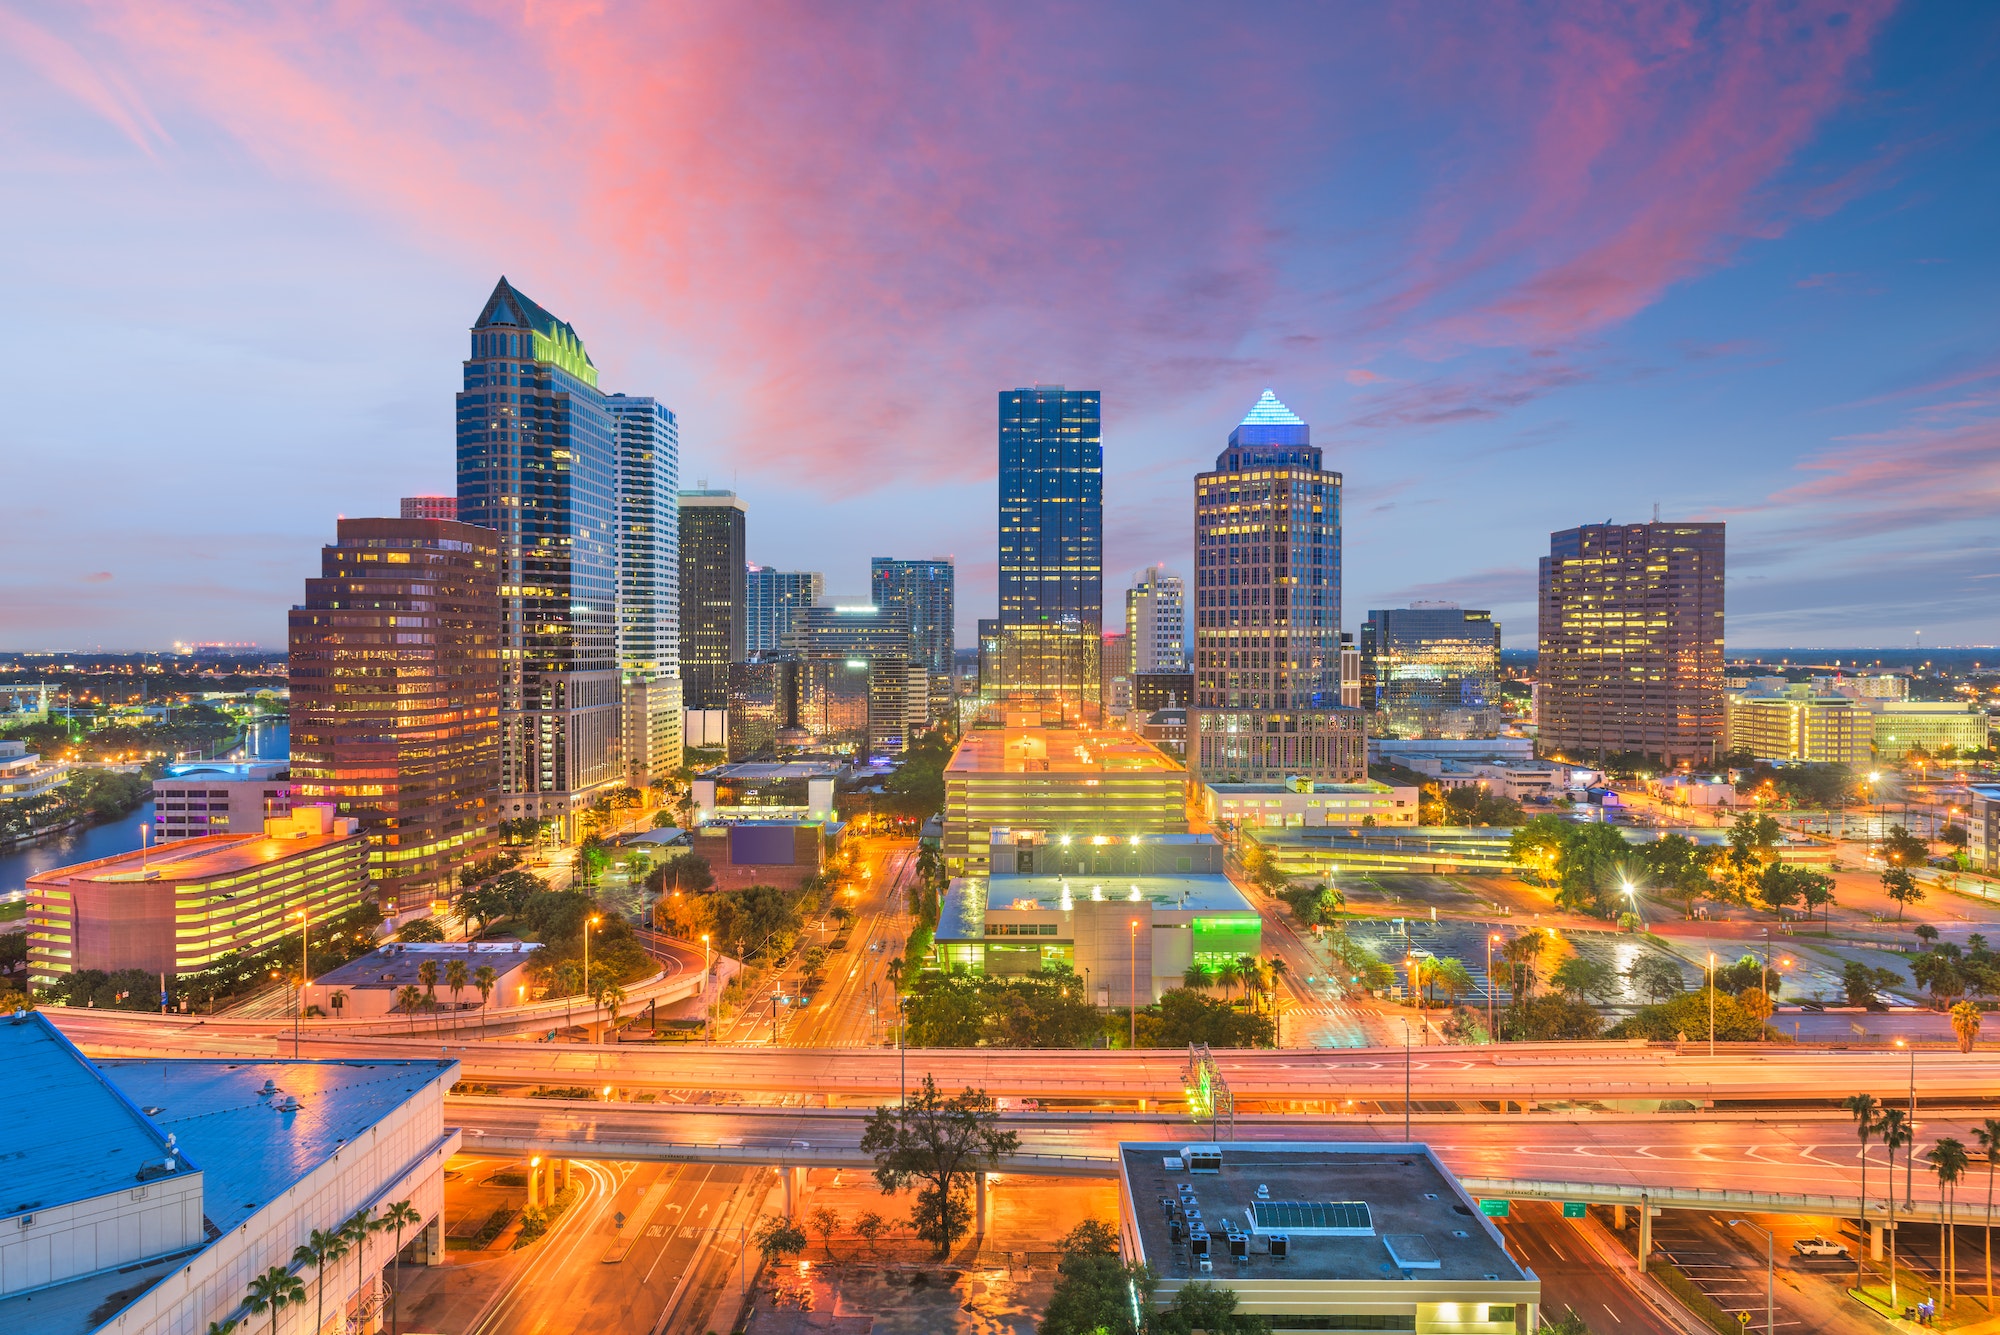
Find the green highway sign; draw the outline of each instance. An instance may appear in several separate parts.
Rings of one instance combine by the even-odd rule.
[[[1589,1217],[1587,1203],[1578,1201],[1564,1201],[1562,1205],[1562,1217],[1566,1219],[1580,1219]]]
[[[1505,1199],[1480,1199],[1479,1204],[1482,1214],[1488,1217],[1505,1218],[1510,1216],[1510,1202]]]

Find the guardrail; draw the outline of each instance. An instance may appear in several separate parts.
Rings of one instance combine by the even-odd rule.
[[[1591,1204],[1639,1206],[1643,1203],[1656,1208],[1701,1209],[1732,1207],[1745,1212],[1843,1217],[1857,1216],[1859,1197],[1730,1189],[1689,1188],[1670,1185],[1625,1185],[1536,1179],[1465,1177],[1459,1179],[1468,1192],[1479,1196],[1530,1199],[1582,1201]],[[1898,1204],[1895,1211],[1898,1221],[1944,1223],[1945,1209],[1941,1200],[1920,1198],[1908,1205]],[[1980,1221],[1979,1206],[1960,1204],[1954,1212],[1959,1223],[1975,1227]],[[1868,1200],[1867,1217],[1885,1222],[1890,1214],[1887,1198]]]

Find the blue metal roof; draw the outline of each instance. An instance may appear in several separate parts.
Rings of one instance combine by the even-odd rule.
[[[0,1020],[0,1063],[10,1104],[20,1115],[13,1118],[7,1136],[7,1170],[0,1177],[0,1219],[96,1197],[163,1175],[167,1149],[163,1133],[64,1036],[37,1012]],[[177,1161],[178,1172],[192,1168],[184,1154]]]
[[[113,1061],[102,1063],[105,1074],[142,1106],[159,1109],[152,1120],[173,1134],[203,1168],[205,1214],[220,1230],[228,1231],[277,1198],[323,1162],[353,1142],[433,1080],[449,1077],[456,1063],[445,1061],[223,1063],[212,1061]],[[296,1111],[280,1111],[288,1096],[300,1104]]]

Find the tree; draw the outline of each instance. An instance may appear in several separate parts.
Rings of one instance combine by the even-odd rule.
[[[1300,924],[1309,927],[1335,924],[1345,903],[1343,893],[1337,888],[1321,883],[1285,886],[1277,892]]]
[[[984,1030],[987,1018],[987,999],[979,980],[960,968],[950,973],[928,975],[913,988],[905,1006],[908,1045],[918,1047],[971,1047],[977,1045]]]
[[[1873,1095],[1863,1093],[1850,1096],[1841,1104],[1852,1116],[1860,1146],[1860,1189],[1858,1198],[1859,1216],[1863,1238],[1867,1235],[1867,1213],[1866,1182],[1868,1159],[1868,1142],[1880,1129],[1880,1105]],[[1857,1269],[1855,1288],[1859,1288],[1862,1282],[1862,1260],[1864,1248],[1856,1247]]]
[[[482,1012],[497,984],[498,974],[491,965],[481,965],[472,973],[472,984],[480,992]]]
[[[1182,983],[1185,988],[1198,991],[1206,988],[1212,980],[1209,971],[1206,966],[1199,962],[1194,962],[1189,964],[1182,974]]]
[[[1908,868],[1922,865],[1928,860],[1929,850],[1928,842],[1900,824],[1893,824],[1878,844],[1878,854],[1887,864]]]
[[[1204,1043],[1216,1048],[1243,1048],[1269,1045],[1274,1039],[1274,1024],[1266,1016],[1239,1012],[1225,1002],[1184,989],[1168,989],[1154,1007],[1148,1008],[1139,1015],[1139,1045],[1143,1047],[1184,1048],[1193,1043]]]
[[[1084,995],[1081,981],[1064,968],[1006,980],[988,980],[985,986],[987,1010],[982,1037],[988,1046],[1015,1048],[1083,1048],[1091,1046],[1102,1032],[1101,1016]]]
[[[1435,988],[1443,997],[1447,1005],[1455,1005],[1460,998],[1470,994],[1476,990],[1476,983],[1464,962],[1451,956],[1433,960],[1426,972],[1426,986]]]
[[[1685,980],[1681,969],[1677,964],[1658,955],[1640,956],[1625,972],[1628,987],[1634,993],[1654,1003],[1670,999],[1685,990]]]
[[[1152,1277],[1144,1268],[1124,1265],[1119,1256],[1119,1235],[1114,1227],[1096,1219],[1085,1219],[1058,1242],[1059,1259],[1055,1287],[1037,1330],[1037,1335],[1138,1335],[1133,1326],[1133,1288],[1140,1289],[1142,1311],[1152,1290]]]
[[[1903,866],[1892,864],[1882,872],[1880,879],[1886,894],[1898,903],[1897,922],[1901,922],[1908,905],[1922,901],[1926,896],[1924,889],[1916,883],[1910,872]]]
[[[1517,1006],[1510,1006],[1502,1022],[1509,1038],[1519,1041],[1557,1041],[1590,1039],[1597,1037],[1603,1026],[1603,1019],[1594,1008],[1585,1003],[1557,995],[1530,998]]]
[[[1595,1000],[1601,1003],[1608,1000],[1618,991],[1616,970],[1609,962],[1579,954],[1567,959],[1552,972],[1550,982],[1563,996],[1572,1000]]]
[[[445,982],[450,994],[453,1006],[456,1010],[459,996],[470,981],[467,965],[463,958],[454,957],[447,962],[445,969]]]
[[[966,1179],[974,1172],[990,1169],[1018,1148],[1018,1135],[1001,1129],[993,1102],[983,1091],[967,1088],[957,1096],[943,1097],[927,1073],[920,1088],[901,1108],[879,1107],[869,1120],[861,1142],[862,1151],[874,1158],[874,1176],[885,1195],[921,1183],[912,1215],[918,1236],[933,1244],[936,1256],[942,1260],[969,1225],[969,1210],[965,1203]]]
[[[1226,960],[1214,970],[1217,984],[1233,997],[1234,988],[1244,979],[1241,967],[1234,960]]]
[[[872,1255],[875,1250],[877,1241],[886,1226],[886,1221],[878,1212],[864,1211],[856,1216],[851,1225],[852,1232],[864,1241]]]
[[[807,1241],[806,1232],[787,1215],[768,1216],[759,1226],[753,1239],[761,1254],[764,1266],[771,1267],[787,1255],[796,1255],[804,1251]]]
[[[444,933],[441,925],[430,917],[412,919],[398,930],[397,939],[402,942],[411,943],[440,942],[444,940]]]
[[[408,1018],[411,1035],[414,1036],[414,1015],[422,1000],[422,992],[413,984],[405,984],[396,992],[397,1006],[404,1010]]]
[[[1801,871],[1798,880],[1802,900],[1809,916],[1815,910],[1821,911],[1823,920],[1823,931],[1830,931],[1830,907],[1835,901],[1833,877],[1821,873]]]
[[[1149,1329],[1162,1335],[1193,1335],[1196,1331],[1209,1335],[1268,1335],[1270,1324],[1264,1317],[1237,1312],[1239,1298],[1233,1290],[1218,1287],[1205,1281],[1182,1284],[1170,1306],[1154,1314]]]
[[[315,1269],[316,1332],[324,1327],[323,1299],[324,1269],[344,1257],[348,1245],[344,1232],[313,1229],[307,1242],[296,1247],[291,1259],[294,1265],[310,1265]]]
[[[283,1308],[304,1301],[305,1287],[302,1281],[283,1267],[274,1265],[251,1281],[245,1303],[253,1313],[272,1312],[271,1331],[276,1335],[278,1315]]]
[[[1957,1187],[1969,1165],[1969,1159],[1962,1142],[1948,1137],[1937,1140],[1925,1156],[1937,1180],[1946,1206],[1947,1232],[1942,1265],[1945,1297],[1948,1304],[1956,1288],[1955,1199]]]
[[[1664,1003],[1645,1006],[1607,1032],[1612,1038],[1642,1038],[1654,1041],[1673,1041],[1681,1037],[1705,1039],[1710,1031],[1711,988],[1684,993]],[[1713,993],[1714,1038],[1723,1042],[1757,1042],[1767,1037],[1764,1023],[1746,1003],[1717,989]]]
[[[1850,1006],[1862,1006],[1872,1010],[1885,1008],[1877,995],[1883,989],[1901,986],[1904,981],[1901,975],[1891,970],[1868,966],[1857,961],[1849,961],[1843,966],[1842,981],[1846,1004]]]
[[[820,1236],[824,1254],[831,1261],[830,1239],[840,1229],[842,1222],[841,1216],[832,1208],[821,1206],[812,1211],[808,1219],[811,1229]]]
[[[1951,1025],[1958,1040],[1961,1052],[1971,1053],[1981,1028],[1982,1015],[1978,1006],[1970,1001],[1959,1001],[1950,1011]]]
[[[1982,1230],[1985,1235],[1985,1304],[1990,1312],[1992,1305],[1992,1227],[1996,1160],[2000,1160],[2000,1118],[1989,1117],[1978,1127],[1973,1129],[1973,1134],[1984,1155],[1988,1168],[1988,1184],[1986,1196],[1986,1215],[1987,1227]]]
[[[1897,1233],[1895,1220],[1896,1194],[1894,1187],[1894,1170],[1896,1150],[1912,1146],[1913,1130],[1905,1110],[1891,1107],[1883,1109],[1879,1121],[1879,1136],[1887,1151],[1890,1187],[1887,1197],[1890,1252],[1889,1270],[1892,1308],[1896,1305],[1897,1281]]]
[[[397,1330],[402,1250],[401,1238],[405,1228],[420,1224],[423,1217],[406,1198],[387,1207],[378,1226],[381,1230],[393,1232],[395,1241],[394,1266],[394,1277],[391,1295],[391,1335]]]
[[[355,1256],[357,1265],[356,1293],[358,1298],[363,1286],[365,1269],[365,1244],[372,1234],[382,1231],[382,1223],[375,1219],[373,1207],[366,1207],[353,1214],[341,1227],[341,1233]]]
[[[1710,889],[1709,870],[1711,859],[1708,852],[1685,836],[1677,834],[1668,835],[1640,846],[1637,855],[1645,871],[1645,879],[1652,884],[1669,889],[1682,901],[1684,917],[1692,917],[1693,900]]]

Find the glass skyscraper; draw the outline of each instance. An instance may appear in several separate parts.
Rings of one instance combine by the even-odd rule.
[[[998,625],[1000,644],[999,703],[1038,708],[1050,714],[1095,721],[1099,713],[1102,600],[1102,440],[1100,392],[1070,391],[1057,384],[1002,391],[998,397],[999,474]]]
[[[1321,450],[1310,443],[1309,426],[1267,390],[1230,436],[1213,469],[1195,478],[1196,582],[1195,708],[1189,763],[1204,779],[1257,781],[1295,777],[1345,782],[1359,778],[1365,769],[1360,713],[1340,704],[1340,474],[1323,470]]]
[[[624,764],[628,779],[635,787],[670,776],[680,767],[682,693],[679,678],[679,436],[676,415],[654,398],[614,394],[606,401],[614,422],[618,459],[618,656],[622,687]]]
[[[502,277],[473,325],[462,390],[457,397],[458,512],[461,521],[494,530],[501,536],[502,816],[555,820],[565,829],[601,787],[622,780],[618,604],[619,455],[613,416],[597,383],[597,371],[575,330],[518,292]]]
[[[909,615],[915,657],[929,675],[929,697],[934,713],[947,709],[953,694],[953,664],[955,629],[955,566],[952,558],[900,559],[877,557],[871,559],[871,597],[876,606],[897,606]]]
[[[745,651],[750,654],[784,648],[795,616],[802,610],[818,604],[824,592],[823,573],[815,571],[785,571],[753,565],[747,568],[745,583]]]
[[[686,709],[718,710],[727,708],[729,664],[745,660],[746,651],[746,508],[735,492],[724,489],[698,489],[681,492],[680,562],[681,570],[680,657]]]
[[[1500,629],[1489,612],[1444,605],[1371,610],[1360,631],[1362,706],[1376,715],[1373,735],[1417,738],[1491,736],[1500,728],[1497,694],[1499,679]]]

